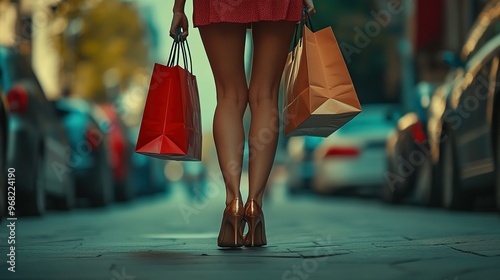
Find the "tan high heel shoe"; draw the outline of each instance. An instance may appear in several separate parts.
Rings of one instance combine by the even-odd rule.
[[[244,244],[248,247],[258,247],[263,246],[267,244],[265,229],[264,215],[260,206],[252,199],[246,203],[245,208],[245,220],[247,221],[249,228],[248,232],[245,237]]]
[[[218,247],[240,247],[244,245],[243,238],[243,231],[245,226],[244,213],[244,209],[242,203],[240,199],[236,198],[229,203],[226,207],[224,211],[220,231],[218,238]]]

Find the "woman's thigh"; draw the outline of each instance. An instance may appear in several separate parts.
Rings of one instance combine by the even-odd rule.
[[[275,22],[263,21],[261,22],[253,23],[252,27],[253,47],[254,50],[253,55],[252,69],[250,87],[250,98],[274,98],[276,97],[285,63],[287,58],[291,42],[296,26],[296,22],[284,21],[277,21]]]
[[[246,24],[224,23],[217,23],[199,27],[200,34],[211,66],[218,92],[218,95],[230,93],[235,91],[240,92],[247,92],[247,88],[244,64],[244,56],[246,32]]]

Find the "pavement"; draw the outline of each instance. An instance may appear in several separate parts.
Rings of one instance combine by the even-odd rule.
[[[487,279],[500,279],[500,215],[492,212],[452,212],[439,209],[429,209],[412,206],[388,206],[374,199],[361,199],[341,197],[321,197],[312,195],[288,196],[284,186],[275,186],[264,205],[268,243],[264,248],[219,249],[216,240],[224,206],[222,189],[214,188],[205,196],[189,196],[177,185],[169,194],[152,197],[148,197],[102,209],[79,209],[68,212],[53,212],[43,217],[18,217],[15,230],[15,272],[8,271],[9,246],[6,242],[10,231],[5,220],[0,225],[0,279],[124,280],[173,279],[284,279],[294,280],[317,279],[434,279],[438,280]]]

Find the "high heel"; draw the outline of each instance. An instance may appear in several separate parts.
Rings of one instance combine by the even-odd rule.
[[[263,246],[267,244],[267,240],[266,238],[264,216],[261,207],[252,199],[246,203],[245,208],[245,219],[248,223],[249,229],[244,241],[245,246],[250,247],[258,247]]]
[[[231,201],[226,207],[224,211],[220,231],[218,238],[218,247],[240,247],[244,245],[243,236],[243,232],[245,224],[244,215],[244,211],[243,206],[241,200],[237,198]]]

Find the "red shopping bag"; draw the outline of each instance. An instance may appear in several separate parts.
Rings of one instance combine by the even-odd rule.
[[[170,52],[169,62],[165,65],[156,63],[153,70],[135,151],[138,153],[162,159],[193,161],[201,161],[202,136],[199,98],[196,78],[192,73],[192,61],[187,40],[175,41]],[[185,69],[179,66],[179,59],[183,57]],[[191,65],[191,71],[188,70]]]

